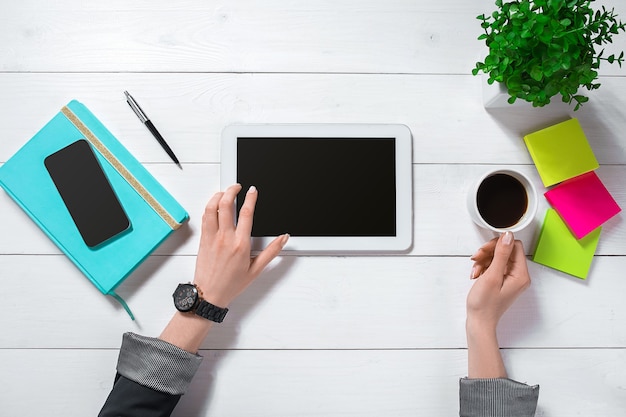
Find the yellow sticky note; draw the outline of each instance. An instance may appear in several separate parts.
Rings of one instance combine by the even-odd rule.
[[[582,174],[598,169],[599,164],[577,119],[569,120],[524,136],[524,140],[544,185],[547,187]]]
[[[578,240],[574,237],[566,225],[554,209],[548,209],[533,258],[533,261],[582,279],[586,279],[597,247],[601,231],[601,226],[583,238]]]

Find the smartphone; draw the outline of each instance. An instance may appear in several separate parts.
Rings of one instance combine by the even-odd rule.
[[[45,158],[44,163],[78,230],[87,246],[93,248],[98,246],[130,228],[130,222],[107,178],[90,145],[85,139],[81,139],[52,154]]]

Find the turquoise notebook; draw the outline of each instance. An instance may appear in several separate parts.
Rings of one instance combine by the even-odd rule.
[[[102,293],[116,298],[133,317],[125,302],[115,294],[115,288],[153,251],[175,230],[189,218],[187,212],[99,121],[84,105],[77,101],[72,101],[0,168],[0,184],[33,220],[94,284]],[[80,139],[86,139],[91,145],[101,166],[131,223],[131,229],[96,248],[91,248],[86,245],[44,165],[44,159],[51,154]]]

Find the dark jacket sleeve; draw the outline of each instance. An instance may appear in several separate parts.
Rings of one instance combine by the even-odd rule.
[[[202,360],[200,356],[192,354],[159,339],[145,337],[131,333],[124,334],[117,367],[117,373],[113,388],[98,417],[169,417],[182,395],[187,389]]]
[[[531,417],[535,415],[539,392],[539,385],[531,386],[506,378],[478,379],[461,378],[460,383],[460,417]]]
[[[181,395],[175,395],[163,393],[143,386],[134,381],[117,374],[115,380],[115,384],[98,417],[132,417],[136,416],[155,417],[169,417],[180,399]]]

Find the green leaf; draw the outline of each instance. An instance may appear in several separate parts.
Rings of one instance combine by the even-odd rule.
[[[565,27],[569,26],[572,23],[570,19],[566,18],[565,18],[560,21],[560,24]]]
[[[561,68],[565,70],[569,70],[571,67],[571,60],[569,56],[565,55],[564,57],[563,55],[563,59],[561,62]]]
[[[544,24],[544,25],[550,21],[550,17],[544,14],[537,14],[535,18],[536,19],[538,23]]]
[[[498,64],[500,60],[500,59],[497,55],[489,54],[485,59],[485,65],[490,66],[494,66]]]
[[[530,74],[530,75],[534,80],[538,81],[541,81],[543,74],[541,69],[539,66],[535,66],[531,69]]]
[[[519,90],[521,86],[522,82],[522,78],[518,76],[514,76],[509,78],[506,83],[506,86],[508,90]]]
[[[562,8],[563,4],[563,0],[549,0],[548,2],[548,6],[556,12],[557,12]]]
[[[558,94],[558,89],[557,82],[553,81],[548,83],[547,82],[545,89],[547,97],[551,97],[557,94]]]

